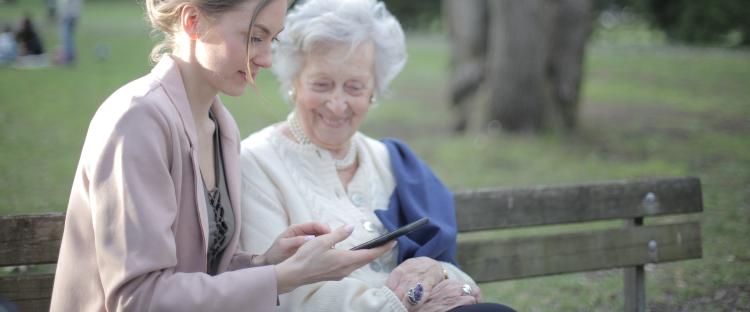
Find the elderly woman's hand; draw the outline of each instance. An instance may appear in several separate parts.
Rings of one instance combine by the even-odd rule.
[[[436,311],[447,311],[460,306],[474,304],[478,302],[477,297],[478,295],[473,288],[470,295],[464,294],[463,287],[465,283],[457,280],[449,279],[442,281],[433,287],[429,297],[425,298],[420,304],[409,306],[407,303],[407,308],[411,311],[427,312]],[[480,289],[476,288],[476,292]]]
[[[438,261],[427,257],[417,257],[408,259],[395,268],[390,274],[385,284],[398,298],[406,298],[406,294],[410,288],[414,287],[418,282],[422,285],[424,294],[429,295],[435,285],[445,279],[442,266]]]

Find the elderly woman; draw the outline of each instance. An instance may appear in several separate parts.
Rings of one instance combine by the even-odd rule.
[[[300,5],[288,15],[285,27],[274,50],[273,68],[295,109],[287,119],[250,136],[242,142],[241,161],[243,183],[241,245],[249,252],[262,251],[272,245],[276,236],[292,224],[317,221],[334,226],[349,224],[355,227],[352,236],[334,246],[339,249],[347,249],[425,216],[430,217],[430,223],[409,235],[399,238],[398,250],[394,249],[340,281],[319,283],[303,286],[279,298],[281,309],[290,311],[446,311],[457,307],[496,311],[508,310],[503,305],[477,304],[481,297],[479,289],[472,279],[455,266],[456,229],[452,195],[422,162],[404,145],[396,141],[377,141],[357,132],[369,109],[405,64],[406,57],[404,35],[400,25],[381,3],[370,0],[313,0]]]

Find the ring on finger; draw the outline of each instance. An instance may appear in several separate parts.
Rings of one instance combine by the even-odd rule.
[[[463,284],[462,288],[461,286],[462,295],[468,296],[471,295],[472,291],[472,287],[468,284]]]
[[[423,295],[423,287],[421,283],[417,283],[414,287],[410,288],[407,292],[407,298],[410,304],[414,305],[418,304],[421,300]]]

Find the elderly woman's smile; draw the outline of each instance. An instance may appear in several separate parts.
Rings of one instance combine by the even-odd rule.
[[[329,127],[331,128],[335,128],[339,129],[344,127],[345,126],[350,122],[351,118],[336,118],[326,117],[322,114],[318,112],[318,118],[322,121],[324,125]]]

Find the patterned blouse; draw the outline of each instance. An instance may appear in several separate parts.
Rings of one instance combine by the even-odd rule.
[[[209,230],[209,243],[207,256],[208,274],[213,275],[217,274],[220,260],[223,253],[227,246],[236,226],[231,204],[228,193],[224,172],[222,152],[220,138],[220,130],[215,122],[216,129],[213,136],[215,173],[217,187],[209,190],[204,186],[206,196],[208,212]],[[209,114],[209,117],[214,120],[213,114]]]

